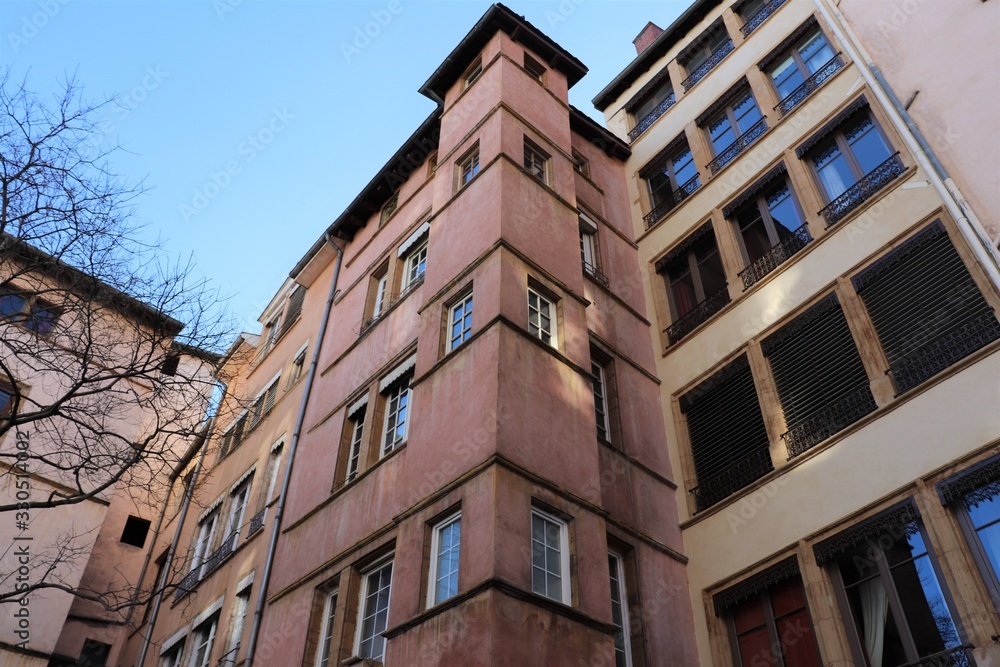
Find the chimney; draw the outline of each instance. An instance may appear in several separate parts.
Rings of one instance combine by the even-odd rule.
[[[641,54],[663,31],[662,29],[652,22],[648,22],[647,24],[639,34],[633,41],[636,48],[637,54]]]

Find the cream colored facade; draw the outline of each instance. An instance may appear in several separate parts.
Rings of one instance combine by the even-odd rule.
[[[679,507],[701,665],[734,665],[727,612],[716,613],[715,596],[745,585],[755,595],[765,589],[759,574],[794,555],[823,665],[863,665],[864,656],[850,646],[854,622],[839,595],[834,565],[817,565],[816,546],[861,524],[867,517],[909,499],[916,505],[960,639],[979,665],[996,664],[1000,652],[993,638],[1000,630],[997,608],[960,526],[960,510],[942,505],[937,484],[997,452],[1000,350],[994,339],[903,392],[894,383],[879,335],[850,279],[938,220],[986,301],[994,310],[999,304],[991,267],[975,251],[975,234],[928,170],[913,140],[866,70],[851,58],[856,45],[841,42],[842,26],[829,24],[822,2],[791,0],[766,4],[767,18],[745,36],[740,29],[753,17],[740,15],[740,3],[698,1],[594,100],[613,133],[632,144],[626,167],[634,227],[644,272],[647,310],[656,314],[649,333],[655,350],[672,465],[681,483]],[[784,434],[790,431],[774,372],[760,344],[833,292],[839,300],[867,377],[876,408],[798,453],[790,452]],[[688,422],[680,398],[744,355],[751,369],[773,469],[706,507],[698,507],[693,491],[699,488]],[[800,157],[795,150],[845,121],[837,115],[859,107],[862,96],[891,153],[899,150],[898,173],[876,185],[864,200],[829,226],[821,213],[830,201],[807,153]],[[747,288],[740,277],[748,265],[737,226],[722,211],[782,163],[812,240]],[[669,281],[656,266],[707,223],[711,224],[727,282],[728,302],[707,314],[676,341],[664,331],[678,320]],[[842,63],[783,116],[775,108],[783,101],[762,63],[777,51],[792,49],[809,30],[796,31],[813,20]],[[743,78],[766,119],[766,131],[714,172],[708,121],[698,119]],[[685,134],[702,184],[660,217],[654,214],[645,170],[663,149]],[[719,20],[731,39],[733,49],[686,91],[682,82],[692,73],[682,66],[693,45]],[[666,70],[677,101],[653,120],[637,117],[627,109]],[[996,175],[996,154],[979,151],[970,153],[993,163],[966,163],[957,171]],[[890,3],[863,3],[866,9]]]

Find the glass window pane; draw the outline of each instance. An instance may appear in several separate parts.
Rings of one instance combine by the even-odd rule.
[[[759,597],[755,597],[742,604],[733,611],[733,620],[737,633],[741,634],[746,633],[758,627],[762,627],[766,624],[764,607]]]
[[[799,49],[800,54],[808,70],[810,75],[814,73],[823,65],[831,60],[835,55],[822,33],[818,32],[803,45]]]
[[[672,160],[673,173],[674,173],[677,186],[680,187],[696,175],[696,166],[693,160],[693,156],[689,148],[685,148],[683,151],[674,156]]]
[[[714,151],[717,154],[732,144],[735,139],[735,135],[729,119],[727,115],[723,115],[709,124],[709,131]]]
[[[739,636],[737,640],[740,655],[743,665],[750,667],[766,667],[776,665],[771,647],[771,643],[766,626]]]
[[[755,203],[739,212],[736,217],[750,264],[754,262],[769,250],[772,245],[770,241],[764,221]]]
[[[784,660],[784,667],[821,667],[821,663],[807,612],[804,609],[791,615],[776,620],[776,627]]]
[[[766,202],[779,240],[786,238],[795,230],[802,226],[803,221],[794,202],[787,184],[783,183],[766,194]]]
[[[846,134],[852,151],[865,174],[869,173],[876,167],[890,157],[890,150],[870,120],[865,124],[856,128],[854,132]]]
[[[906,614],[906,620],[917,647],[918,653],[921,657],[959,646],[961,642],[928,555],[925,555],[892,569],[893,580],[903,608]]]
[[[726,288],[726,278],[721,259],[717,250],[713,248],[713,252],[704,259],[699,261],[699,270],[702,282],[704,293],[704,298],[710,297],[720,292]]]
[[[856,586],[848,588],[848,597],[858,630],[860,642],[868,657],[871,667],[895,667],[906,663],[907,659],[894,617],[889,606],[888,596],[880,577],[874,577]],[[841,563],[841,570],[850,566],[845,558]]]
[[[747,96],[736,104],[733,109],[739,130],[740,134],[743,134],[759,121],[762,117],[758,107],[752,95],[748,93]]]
[[[779,97],[783,99],[793,92],[804,82],[805,78],[799,68],[794,58],[790,56],[771,69],[770,74],[779,93]]]
[[[828,198],[832,200],[839,196],[856,183],[856,179],[848,163],[836,143],[832,143],[815,155],[814,159],[820,179]]]

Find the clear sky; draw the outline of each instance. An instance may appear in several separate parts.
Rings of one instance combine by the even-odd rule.
[[[121,105],[107,110],[100,125],[103,135],[128,149],[114,161],[118,173],[137,180],[145,178],[150,191],[140,202],[138,216],[174,256],[193,256],[199,270],[230,297],[229,308],[256,333],[256,319],[296,262],[435,106],[416,91],[489,7],[489,1],[465,0],[0,0],[0,64],[41,94],[57,90],[62,79],[73,74],[90,99],[121,95]],[[570,102],[602,122],[590,100],[636,56],[631,41],[648,20],[666,28],[692,0],[510,0],[505,3],[586,64],[591,72],[570,91]]]

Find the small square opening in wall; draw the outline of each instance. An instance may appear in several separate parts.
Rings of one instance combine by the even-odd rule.
[[[542,81],[542,77],[546,69],[543,65],[526,53],[524,55],[524,69],[534,78],[539,81]]]
[[[150,521],[134,516],[129,516],[125,524],[120,540],[123,543],[140,548],[144,546],[150,527]]]
[[[92,639],[86,638],[78,660],[76,664],[96,667],[106,665],[110,654],[111,645]]]

